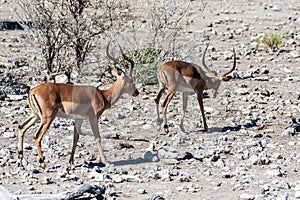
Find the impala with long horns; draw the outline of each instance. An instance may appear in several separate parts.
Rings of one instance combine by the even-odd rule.
[[[41,148],[41,141],[52,121],[57,117],[75,119],[73,143],[69,164],[74,164],[74,154],[81,130],[81,126],[84,120],[88,120],[90,124],[94,136],[95,136],[97,145],[102,163],[106,165],[109,164],[104,154],[98,127],[98,120],[104,111],[108,109],[125,93],[126,93],[136,97],[139,93],[133,82],[132,73],[134,62],[127,57],[123,52],[121,47],[119,46],[122,55],[131,65],[128,74],[120,68],[115,68],[111,70],[112,74],[117,77],[116,81],[107,90],[101,90],[95,87],[89,86],[76,86],[67,84],[51,83],[45,83],[37,86],[29,91],[28,99],[31,113],[18,127],[18,137],[19,141],[18,148],[18,156],[21,164],[23,157],[23,141],[25,132],[40,119],[40,124],[34,135],[34,139],[37,149],[40,165],[42,168],[46,168],[46,166]],[[109,47],[110,43],[109,42],[106,49],[107,57],[115,62],[113,63],[120,65],[117,59],[113,58],[109,53]]]
[[[157,124],[160,128],[161,122],[159,112],[159,102],[162,95],[167,88],[167,95],[165,100],[162,105],[162,111],[164,127],[164,132],[169,133],[166,114],[167,112],[167,108],[174,95],[176,91],[183,92],[183,103],[181,120],[180,125],[181,130],[184,130],[183,126],[183,122],[185,114],[187,108],[188,94],[190,92],[194,92],[197,94],[197,98],[200,108],[202,115],[204,127],[205,131],[208,131],[208,127],[206,122],[203,103],[203,91],[205,90],[212,89],[214,92],[214,97],[216,97],[218,89],[222,81],[229,81],[232,77],[228,75],[235,69],[236,65],[236,56],[234,47],[233,49],[233,66],[230,71],[221,76],[210,70],[205,63],[205,54],[207,50],[208,44],[203,52],[202,59],[202,64],[206,71],[202,70],[202,68],[195,64],[182,61],[170,61],[165,63],[158,68],[157,72],[157,76],[159,83],[159,90],[157,95],[154,100],[156,104],[157,116]]]

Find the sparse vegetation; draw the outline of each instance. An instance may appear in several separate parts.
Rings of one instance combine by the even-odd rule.
[[[25,25],[29,21],[31,25],[29,28],[30,32],[37,43],[35,44],[40,50],[42,57],[42,65],[39,70],[47,69],[48,75],[54,75],[64,72],[71,80],[71,73],[74,69],[79,73],[87,71],[83,68],[96,63],[101,74],[105,74],[107,61],[103,56],[103,48],[109,39],[116,39],[127,52],[127,54],[137,63],[136,75],[145,77],[137,77],[137,79],[153,79],[151,82],[155,82],[156,67],[166,60],[183,59],[192,54],[197,46],[194,42],[192,37],[189,41],[179,41],[179,38],[186,33],[181,31],[186,23],[185,18],[189,13],[191,1],[185,2],[180,0],[172,1],[149,1],[145,4],[147,12],[142,15],[132,16],[135,11],[129,0],[119,1],[110,0],[106,1],[85,1],[79,0],[69,1],[57,0],[59,1],[41,0],[32,2],[28,0],[18,0],[22,13],[18,14]],[[207,0],[200,0],[201,7],[200,11],[204,11],[207,5]],[[183,45],[191,46],[190,50],[187,52],[180,50]],[[147,75],[153,74],[152,78]]]
[[[124,10],[126,10],[128,5],[127,1],[124,1],[116,3],[111,0],[103,2],[94,0],[90,1],[75,0],[73,1],[61,1],[39,0],[34,2],[26,0],[19,0],[18,2],[20,7],[23,12],[19,14],[20,18],[25,22],[31,22],[29,29],[34,38],[36,38],[39,44],[37,46],[40,48],[43,59],[44,68],[46,68],[48,75],[60,72],[66,72],[70,82],[70,73],[75,69],[79,72],[83,71],[82,67],[83,67],[91,53],[99,44],[100,35],[106,36],[114,26],[122,27],[121,23],[116,25],[110,19],[114,19],[118,21],[121,15],[123,22],[128,16]]]
[[[159,58],[159,51],[152,47],[146,47],[148,48],[143,48],[136,50],[131,51],[127,51],[126,54],[130,59],[134,60],[135,64],[139,66],[141,66],[137,69],[135,77],[137,82],[145,84],[150,84],[155,83],[157,82],[156,77],[156,63]],[[123,63],[126,68],[130,65],[129,64],[124,58],[122,58],[121,63]]]
[[[260,44],[263,44],[265,50],[266,50],[270,49],[275,50],[281,45],[283,40],[283,35],[281,34],[275,33],[271,33],[269,34],[264,34],[264,35],[261,39],[260,37],[256,38],[257,46],[259,47]]]

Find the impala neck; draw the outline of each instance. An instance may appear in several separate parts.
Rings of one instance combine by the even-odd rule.
[[[206,84],[208,89],[211,89],[216,87],[216,83],[218,85],[220,82],[220,80],[218,76],[214,76],[210,74],[205,73],[204,76],[204,80],[205,78]]]
[[[111,105],[115,104],[122,95],[124,93],[123,90],[124,83],[123,80],[118,78],[112,85],[110,88],[102,91],[108,102],[110,102]]]
[[[200,74],[202,74],[203,77],[206,83],[207,90],[208,89],[210,89],[218,87],[220,83],[220,78],[217,76],[213,74],[209,71],[205,71],[200,67],[196,65],[194,65]]]

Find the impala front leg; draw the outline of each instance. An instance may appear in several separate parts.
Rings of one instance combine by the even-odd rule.
[[[101,162],[106,165],[110,165],[109,164],[104,154],[103,147],[102,147],[100,134],[99,132],[98,121],[96,117],[97,116],[93,116],[89,118],[92,131],[96,139],[97,146],[100,154]]]
[[[204,126],[205,131],[208,131],[208,127],[206,121],[204,109],[203,102],[203,91],[198,91],[197,93],[197,97],[200,108],[202,115]]]
[[[183,125],[183,123],[187,107],[188,96],[188,92],[183,92],[183,97],[181,98],[183,98],[182,113],[180,125],[180,127],[183,132],[185,131]]]

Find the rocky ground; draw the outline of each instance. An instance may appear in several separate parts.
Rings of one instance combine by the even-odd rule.
[[[33,139],[33,129],[25,135],[24,168],[17,167],[17,125],[30,113],[27,105],[26,94],[29,87],[43,81],[43,78],[33,66],[38,63],[33,49],[24,36],[24,31],[0,31],[0,147],[0,185],[5,187],[12,194],[24,194],[59,193],[73,188],[84,183],[107,186],[104,196],[108,199],[146,199],[157,196],[169,199],[300,199],[300,140],[299,136],[300,110],[300,67],[300,5],[298,1],[289,0],[284,2],[279,0],[271,1],[220,1],[212,0],[209,4],[204,13],[197,15],[197,1],[192,1],[190,21],[186,28],[191,34],[198,35],[198,42],[204,45],[208,37],[211,43],[209,61],[218,71],[225,71],[231,65],[232,45],[236,49],[238,57],[238,65],[236,73],[239,77],[229,82],[222,83],[217,98],[205,98],[204,103],[209,129],[207,133],[203,132],[203,125],[200,120],[201,116],[195,95],[190,95],[185,122],[185,132],[180,131],[179,124],[181,108],[181,95],[177,94],[170,105],[168,115],[171,135],[165,135],[162,130],[156,131],[156,114],[153,100],[159,86],[146,86],[138,85],[141,95],[135,98],[124,95],[113,108],[104,113],[99,122],[105,154],[112,165],[104,168],[97,163],[98,151],[88,123],[83,124],[83,131],[76,151],[74,168],[68,165],[73,136],[72,121],[60,119],[55,120],[43,139],[42,146],[48,168],[45,172],[39,167],[36,149]],[[276,32],[284,34],[283,44],[275,51],[266,52],[261,46],[257,51],[255,38],[269,32]],[[13,5],[9,2],[2,0],[0,6],[0,20],[15,20]],[[84,83],[97,85],[97,75],[83,78]],[[225,64],[226,68],[217,68],[220,63]],[[201,62],[196,57],[192,62]]]

